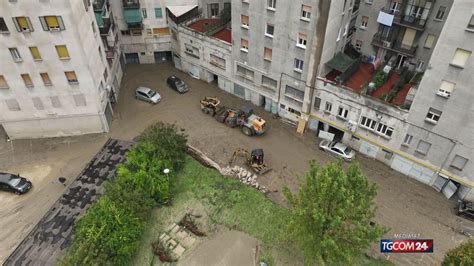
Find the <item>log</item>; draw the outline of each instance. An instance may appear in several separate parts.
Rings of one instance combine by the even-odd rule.
[[[192,157],[198,161],[202,164],[207,167],[216,169],[217,170],[223,175],[221,167],[215,162],[199,150],[196,148],[188,144],[187,145],[187,153]]]

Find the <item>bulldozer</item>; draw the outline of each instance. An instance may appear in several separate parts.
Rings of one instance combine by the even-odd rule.
[[[213,117],[218,121],[227,125],[233,128],[240,127],[242,132],[247,136],[260,135],[264,134],[269,128],[265,120],[258,116],[253,113],[253,109],[247,106],[243,106],[240,110],[224,106],[220,106],[221,101],[215,97],[206,97],[200,101],[201,106],[201,110],[205,113]]]
[[[257,174],[262,175],[270,171],[271,170],[264,161],[264,154],[263,149],[255,149],[250,152],[250,153],[246,150],[242,148],[237,148],[239,149],[235,150],[229,162],[229,165],[233,164],[237,159],[238,157],[242,157],[244,158],[247,165],[249,167]]]

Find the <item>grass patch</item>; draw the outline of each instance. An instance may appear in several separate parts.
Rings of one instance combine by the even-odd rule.
[[[256,190],[240,183],[234,179],[224,177],[214,170],[205,167],[188,156],[184,167],[172,182],[173,200],[171,206],[166,206],[153,210],[152,214],[138,252],[131,264],[136,265],[144,265],[159,264],[159,259],[152,254],[151,245],[168,226],[182,218],[188,209],[202,209],[206,211],[210,225],[223,225],[229,228],[242,231],[260,240],[262,244],[259,248],[259,259],[265,259],[269,265],[295,264],[302,265],[302,261],[299,256],[299,252],[292,249],[290,244],[285,240],[285,228],[287,221],[287,210],[282,206],[274,203]],[[357,260],[357,265],[383,265],[381,261],[363,257]]]

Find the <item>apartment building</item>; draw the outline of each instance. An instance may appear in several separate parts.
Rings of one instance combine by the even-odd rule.
[[[117,97],[122,68],[119,64],[116,40],[107,30],[111,29],[110,20],[113,16],[106,8],[106,1],[96,1],[91,5],[90,1],[67,1],[52,0],[35,2],[13,1],[1,1],[0,7],[0,123],[2,128],[10,138],[30,138],[51,137],[103,132],[107,132],[112,118],[112,109],[111,104]],[[95,5],[99,2],[103,5]]]

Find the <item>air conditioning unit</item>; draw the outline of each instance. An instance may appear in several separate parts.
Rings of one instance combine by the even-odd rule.
[[[391,42],[387,41],[383,41],[383,46],[389,48],[391,47]]]
[[[449,98],[450,97],[450,93],[442,90],[439,90],[436,94],[439,96],[446,98]]]

